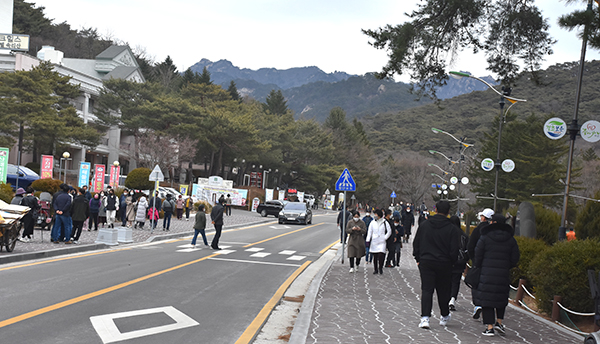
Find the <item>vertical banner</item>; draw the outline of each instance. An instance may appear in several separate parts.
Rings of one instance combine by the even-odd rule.
[[[8,163],[9,149],[7,148],[2,148],[4,147],[0,148],[0,181],[4,183],[8,182],[7,181],[7,173]]]
[[[89,185],[90,171],[91,167],[91,163],[87,162],[80,162],[79,175],[78,187],[82,188],[81,187]]]
[[[187,196],[188,192],[188,185],[186,184],[180,184],[180,191],[179,189],[180,193],[184,196]]]
[[[41,179],[51,179],[53,178],[53,174],[54,158],[52,155],[42,155],[41,160]]]
[[[300,202],[304,202],[304,194],[306,193],[298,191],[297,193],[298,201]]]
[[[285,196],[285,190],[279,190],[278,196],[278,200],[284,200]]]
[[[273,200],[273,189],[265,189],[265,202]]]
[[[100,164],[96,164],[95,166],[95,170],[93,184],[93,190],[96,194],[97,193],[101,192],[104,188],[105,166],[106,165]]]
[[[117,189],[119,185],[119,178],[120,170],[120,166],[116,166],[112,165],[111,167],[109,183],[113,188]]]

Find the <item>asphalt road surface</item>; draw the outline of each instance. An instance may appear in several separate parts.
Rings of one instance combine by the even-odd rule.
[[[231,230],[225,228],[221,240],[222,251],[214,251],[210,248],[192,249],[187,238],[183,239],[17,264],[0,267],[0,343],[173,343],[246,343],[250,341],[277,295],[291,280],[339,238],[334,215],[314,216],[312,225],[282,225],[271,223]],[[198,238],[198,242],[202,248],[202,239]]]

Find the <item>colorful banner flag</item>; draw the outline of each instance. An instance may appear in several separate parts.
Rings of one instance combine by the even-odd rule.
[[[53,178],[53,174],[54,158],[52,155],[42,155],[41,160],[41,179],[51,179]]]
[[[93,191],[96,193],[100,193],[104,188],[105,167],[106,166],[102,164],[98,164],[96,165],[95,166],[95,170],[93,184]]]
[[[182,195],[187,196],[188,192],[188,185],[184,184],[180,184],[180,190],[179,190]]]
[[[111,168],[110,174],[110,178],[109,185],[116,189],[118,188],[119,182],[120,166],[116,166],[112,165]]]
[[[7,180],[7,173],[8,165],[9,149],[7,148],[0,148],[0,181],[6,184]]]
[[[88,186],[89,185],[90,171],[91,167],[91,163],[87,162],[80,162],[79,176],[78,187]]]

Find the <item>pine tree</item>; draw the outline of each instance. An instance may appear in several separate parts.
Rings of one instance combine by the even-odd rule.
[[[211,80],[211,75],[209,71],[208,72],[207,67],[204,67],[202,73],[199,78],[199,83],[206,85],[212,85],[213,83]]]
[[[236,101],[238,101],[242,98],[241,97],[237,89],[235,82],[232,79],[227,90],[231,96],[232,99]]]
[[[276,115],[285,115],[288,111],[287,102],[284,97],[281,90],[272,90],[266,98],[266,102],[263,106],[264,111]]]
[[[598,156],[596,155],[595,150],[591,147],[590,147],[582,153],[582,159],[587,162],[592,161],[599,160]]]

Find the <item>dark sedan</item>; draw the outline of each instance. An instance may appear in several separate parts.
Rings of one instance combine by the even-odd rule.
[[[312,212],[306,203],[300,202],[288,202],[284,207],[279,214],[279,223],[281,224],[290,222],[291,223],[308,224],[312,224]]]
[[[8,164],[7,173],[7,183],[11,185],[14,191],[19,187],[25,189],[30,186],[33,181],[40,179],[39,175],[35,172],[28,168],[24,166],[19,166],[18,172],[17,170],[17,166],[12,164]],[[16,186],[17,178],[17,172],[18,174],[19,178],[18,182],[19,186]]]
[[[283,209],[285,203],[283,201],[277,200],[272,200],[264,203],[259,204],[257,208],[257,212],[263,217],[265,217],[269,215],[274,215],[272,216],[278,217],[279,212]]]

